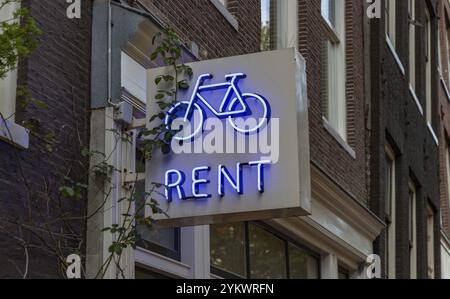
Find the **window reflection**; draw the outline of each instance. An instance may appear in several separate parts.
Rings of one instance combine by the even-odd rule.
[[[319,279],[319,262],[317,258],[313,257],[295,246],[289,243],[289,265],[290,275],[289,275],[291,279]]]
[[[251,278],[256,279],[281,279],[287,277],[286,268],[286,253],[284,241],[276,237],[272,234],[250,223],[249,228],[249,242],[250,270]]]
[[[244,223],[240,223],[238,224],[212,225],[210,226],[211,233],[211,264],[220,269],[244,277],[246,276],[245,265],[246,265],[245,252],[245,230]]]

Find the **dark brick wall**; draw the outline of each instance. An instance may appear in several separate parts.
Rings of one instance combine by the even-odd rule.
[[[444,232],[450,237],[450,223],[449,212],[450,208],[449,204],[450,192],[450,186],[447,184],[448,180],[446,166],[446,152],[450,139],[450,99],[446,89],[448,90],[449,86],[450,71],[447,62],[450,58],[450,54],[449,49],[446,48],[446,40],[445,36],[447,33],[447,27],[446,22],[450,20],[450,4],[446,1],[439,1],[438,8],[438,14],[440,18],[439,23],[439,27],[441,40],[440,43],[441,47],[440,51],[442,62],[441,66],[442,82],[439,83],[439,116],[441,123],[439,131],[441,143],[440,146],[440,170],[441,212]]]
[[[183,0],[179,1],[165,0],[141,0],[140,2],[148,9],[159,17],[165,24],[174,28],[183,40],[187,43],[194,42],[199,46],[201,57],[207,59],[257,52],[260,48],[260,0],[233,1],[229,1],[229,10],[239,23],[239,31],[235,29],[209,0]]]
[[[324,75],[323,70],[326,62],[323,58],[325,33],[321,24],[321,0],[299,0],[299,51],[305,57],[307,64],[308,95],[310,106],[310,119],[311,159],[325,172],[329,175],[347,192],[357,200],[365,204],[367,203],[366,178],[366,157],[364,104],[364,77],[363,36],[363,3],[359,1],[347,1],[345,10],[346,18],[346,70],[347,82],[346,86],[348,141],[349,145],[356,152],[356,160],[352,157],[324,127],[323,115],[325,110],[323,106],[323,91],[325,87],[322,79]]]
[[[421,115],[409,91],[408,64],[408,25],[407,16],[408,12],[407,1],[397,1],[397,52],[406,71],[406,75],[402,74],[386,42],[384,18],[371,21],[371,108],[371,139],[370,150],[371,164],[370,207],[385,221],[385,187],[386,183],[385,172],[386,167],[385,158],[385,145],[389,144],[396,152],[396,202],[397,206],[396,221],[397,250],[396,259],[397,278],[409,278],[410,271],[408,229],[409,181],[410,177],[414,180],[417,188],[417,215],[418,277],[425,278],[427,273],[426,212],[427,202],[431,203],[436,210],[435,219],[435,266],[437,278],[440,274],[439,231],[439,196],[438,147],[428,129],[425,116]],[[417,71],[417,82],[416,93],[425,112],[425,64],[424,31],[417,28],[417,55],[416,59]],[[419,22],[424,22],[425,5],[429,6],[433,12],[436,1],[416,1]],[[433,87],[433,128],[438,128],[437,106],[438,100],[436,91],[437,85]],[[380,254],[384,261],[385,232],[375,244],[376,252]],[[436,16],[432,12],[433,32],[432,40],[433,50],[437,54]],[[432,60],[432,82],[437,84],[437,60]]]
[[[42,225],[47,213],[53,217],[59,214],[59,209],[55,208],[58,189],[63,183],[65,175],[71,177],[75,180],[86,180],[79,162],[88,163],[81,155],[81,147],[89,145],[89,112],[91,28],[91,1],[82,1],[82,18],[71,20],[66,17],[67,2],[59,0],[29,0],[24,2],[44,34],[39,38],[40,46],[29,58],[21,62],[19,68],[19,84],[26,86],[33,97],[47,104],[48,108],[42,109],[32,105],[17,114],[16,122],[20,124],[31,119],[40,122],[38,133],[44,135],[54,133],[58,143],[51,152],[45,149],[45,144],[42,139],[32,136],[29,150],[18,151],[0,141],[0,278],[15,278],[21,276],[17,268],[24,272],[25,260],[24,248],[16,238],[22,238],[29,243],[29,278],[46,278],[61,277],[58,269],[55,256],[48,252],[39,240],[42,234],[30,234],[26,227],[20,228],[9,223],[6,219],[28,224],[28,203],[32,201],[32,210],[33,222],[36,227]],[[84,201],[74,201],[66,203],[72,216],[78,215],[83,212]],[[83,223],[71,222],[72,229],[78,234],[84,231]],[[59,232],[60,226],[56,225],[51,228]],[[53,199],[49,202],[46,193],[51,194]],[[33,244],[38,245],[42,249],[33,249]],[[32,192],[30,197],[26,185]],[[19,98],[17,106],[23,102]],[[27,178],[27,184],[21,177]]]

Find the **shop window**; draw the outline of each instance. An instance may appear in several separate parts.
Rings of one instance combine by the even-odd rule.
[[[261,0],[261,50],[265,51],[286,48],[297,47],[298,23],[298,0]]]
[[[338,269],[338,279],[341,280],[348,280],[350,279],[350,275],[348,270],[344,268],[340,267]]]
[[[219,277],[228,278],[276,279],[281,278],[304,279],[318,279],[320,276],[319,269],[320,267],[318,255],[305,250],[284,238],[264,225],[253,223],[236,223],[238,224],[210,225],[211,241],[211,272]]]
[[[409,12],[408,16],[409,22],[409,78],[411,87],[415,92],[416,88],[416,23],[416,10],[415,6],[416,4],[415,0],[408,0],[408,8]]]
[[[409,244],[410,266],[410,279],[417,279],[417,243],[416,239],[417,232],[416,219],[416,207],[417,197],[416,188],[415,184],[411,181],[409,185],[409,227],[408,232],[409,230]]]
[[[434,228],[434,215],[435,213],[433,207],[429,204],[428,203],[427,210],[427,276],[430,280],[435,278],[435,256],[434,245],[435,241]]]
[[[219,270],[231,273],[243,278],[247,276],[246,269],[246,258],[245,235],[245,223],[239,223],[237,224],[213,225],[210,227],[211,241],[211,265]]]
[[[249,231],[249,247],[250,269],[250,277],[253,279],[281,279],[287,277],[286,253],[283,240],[279,239],[274,235],[255,225],[250,224]]]
[[[345,26],[346,22],[345,13],[345,0],[322,0],[321,5],[321,12],[326,35],[324,43],[323,66],[323,81],[324,105],[323,110],[324,116],[328,123],[339,135],[345,141],[347,141],[347,111],[346,88],[346,37]]]
[[[395,279],[396,275],[396,201],[396,176],[395,165],[396,167],[395,158],[395,154],[390,146],[386,146],[385,165],[386,165],[385,172],[385,213],[386,217],[385,221],[387,225],[386,231],[385,268],[386,278]]]
[[[388,38],[393,48],[396,49],[396,0],[385,0],[385,29],[386,35]]]
[[[315,279],[319,278],[319,264],[318,259],[305,252],[304,250],[300,249],[294,245],[289,244],[289,270],[291,279]]]

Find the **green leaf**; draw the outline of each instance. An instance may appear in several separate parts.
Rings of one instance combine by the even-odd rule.
[[[69,197],[67,198],[73,197],[75,196],[75,192],[73,188],[65,186],[59,188],[60,193],[65,197]]]

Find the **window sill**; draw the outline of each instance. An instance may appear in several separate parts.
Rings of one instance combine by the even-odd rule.
[[[416,105],[418,109],[420,114],[423,116],[424,114],[423,108],[420,103],[414,89],[410,83],[409,88],[409,90],[411,95],[413,98]]]
[[[450,93],[446,83],[441,73],[440,76],[440,80],[443,87],[448,101],[450,102]]]
[[[436,134],[435,133],[433,128],[432,126],[428,121],[427,126],[429,131],[432,136],[434,141],[435,141],[436,145],[439,146],[439,141]]]
[[[331,43],[335,44],[339,44],[340,42],[340,40],[336,31],[335,30],[335,29],[330,23],[323,15],[321,18],[321,23]]]
[[[391,42],[389,37],[386,34],[386,41],[390,50],[394,57],[399,67],[402,74],[405,75],[405,69],[396,51]]]
[[[325,117],[323,117],[323,121],[324,127],[328,132],[339,144],[352,158],[356,160],[356,153],[348,144],[339,134],[331,125]]]
[[[0,119],[0,140],[8,143],[20,149],[29,149],[29,132],[28,130],[12,121]]]
[[[239,24],[237,20],[227,9],[219,0],[210,0],[210,1],[219,11],[224,17],[231,25],[237,32],[239,29]]]

